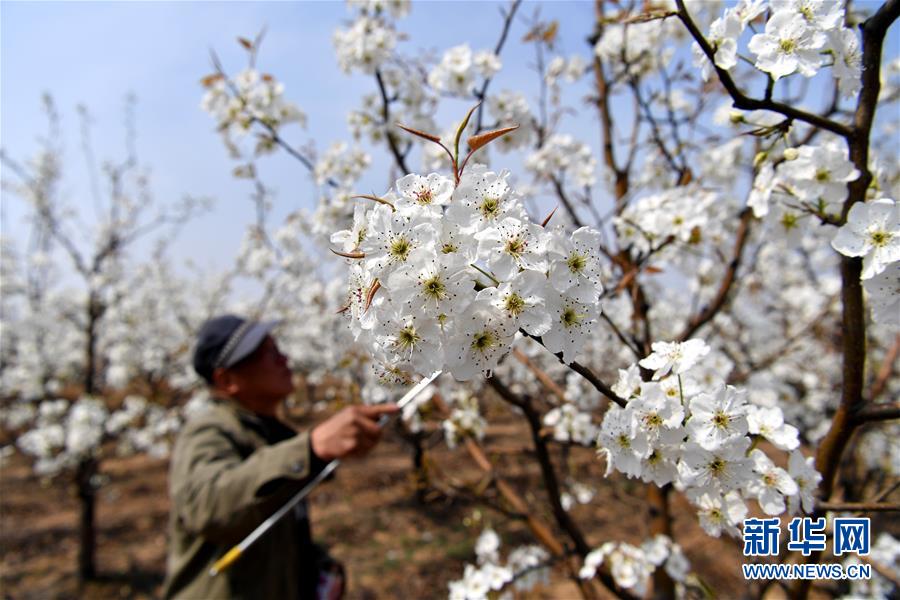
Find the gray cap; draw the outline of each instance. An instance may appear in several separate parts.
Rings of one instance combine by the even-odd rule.
[[[193,361],[195,370],[208,381],[212,382],[212,373],[217,368],[230,368],[254,352],[272,329],[281,322],[276,320],[258,322],[231,315],[224,315],[209,320],[202,326],[199,333]]]

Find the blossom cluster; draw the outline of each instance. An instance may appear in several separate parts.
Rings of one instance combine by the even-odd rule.
[[[768,74],[775,80],[797,73],[809,78],[815,75],[825,66],[830,66],[844,96],[851,97],[859,91],[862,59],[857,31],[845,26],[845,11],[840,1],[780,0],[741,0],[737,5],[727,8],[722,16],[711,22],[707,39],[714,51],[715,66],[726,71],[735,68],[738,62],[739,39],[749,24],[768,10],[768,18],[763,31],[754,34],[748,42],[748,49],[756,56],[755,67]],[[703,68],[704,79],[708,77],[713,68],[696,42],[694,48],[695,63]]]
[[[464,96],[471,95],[477,78],[489,79],[501,69],[502,64],[498,56],[491,51],[485,49],[474,53],[468,44],[463,44],[446,50],[440,62],[428,73],[428,84],[438,92],[444,92]]]
[[[336,229],[345,226],[353,209],[352,190],[370,164],[372,159],[369,154],[356,145],[352,146],[344,142],[334,142],[315,162],[312,169],[313,180],[321,187],[321,196],[312,214],[303,220],[308,226],[308,230],[317,236],[326,236]]]
[[[536,151],[528,156],[525,163],[526,168],[537,175],[545,178],[565,176],[574,184],[580,187],[591,187],[596,181],[596,167],[597,163],[592,151],[587,145],[566,134],[558,134],[552,136]]]
[[[541,547],[533,545],[520,546],[510,551],[504,565],[500,558],[500,536],[489,527],[483,530],[475,544],[476,559],[477,565],[469,564],[465,565],[462,579],[449,582],[448,599],[453,600],[486,600],[492,592],[498,592],[512,583],[514,588],[519,591],[527,591],[535,585],[548,579],[548,570],[545,565],[549,555]]]
[[[526,97],[522,92],[507,90],[503,90],[490,96],[487,101],[488,113],[499,123],[515,123],[519,125],[516,130],[505,135],[497,140],[494,144],[500,151],[508,151],[520,148],[526,148],[531,145],[536,135],[536,131],[533,123],[534,119]]]
[[[462,388],[458,388],[449,395],[448,399],[453,407],[449,416],[443,420],[442,425],[447,443],[450,448],[454,448],[463,438],[470,437],[479,440],[483,439],[487,423],[480,413],[477,396],[471,394]]]
[[[369,74],[373,73],[389,59],[400,37],[391,19],[404,18],[410,11],[410,2],[406,0],[383,2],[375,0],[347,3],[357,12],[356,17],[346,29],[336,29],[332,38],[340,68],[346,73],[357,71]]]
[[[817,145],[808,145],[785,149],[784,156],[785,160],[774,167],[767,160],[761,167],[755,179],[748,203],[757,217],[765,217],[770,211],[770,203],[780,207],[780,223],[786,230],[799,226],[803,213],[824,214],[839,214],[843,203],[847,196],[847,184],[859,178],[859,172],[849,159],[845,143],[837,140],[830,140]]]
[[[509,172],[496,173],[476,164],[465,171],[458,184],[438,174],[405,176],[371,208],[357,207],[352,228],[335,233],[331,238],[352,261],[346,311],[356,339],[370,347],[377,361],[390,367],[424,373],[448,369],[460,382],[489,375],[510,347],[518,330],[541,338],[546,347],[571,362],[598,323],[601,268],[597,256],[599,233],[586,227],[569,234],[560,228],[545,228],[531,222],[517,193],[508,183]]]
[[[863,268],[861,276],[872,306],[875,322],[900,328],[900,206],[891,198],[878,198],[871,201],[854,203],[849,212],[846,224],[840,228],[832,241],[832,247],[842,255],[863,258]]]
[[[22,452],[35,458],[34,471],[39,475],[53,476],[62,471],[75,467],[79,462],[95,457],[106,440],[117,439],[119,454],[142,452],[160,458],[169,454],[169,439],[180,429],[182,419],[179,410],[167,410],[138,396],[127,396],[120,409],[110,412],[101,400],[90,396],[83,396],[74,402],[65,399],[45,400],[38,405],[31,429],[19,437],[16,444]]]
[[[637,199],[629,204],[623,212],[613,220],[619,239],[623,245],[631,245],[635,252],[645,254],[662,246],[665,241],[671,238],[687,245],[696,247],[707,241],[715,241],[725,238],[728,210],[732,207],[730,202],[717,192],[692,185],[664,191]],[[680,260],[688,260],[691,256],[679,257]]]
[[[897,593],[896,578],[900,571],[900,541],[888,533],[884,532],[879,534],[871,548],[867,561],[875,566],[869,579],[850,580],[850,593],[843,598],[869,598],[888,599]],[[861,563],[861,559],[853,554],[849,554],[843,561],[844,566]]]
[[[248,133],[255,122],[259,122],[276,130],[282,125],[295,122],[305,126],[306,116],[296,105],[285,100],[283,96],[284,84],[278,81],[271,75],[259,72],[251,67],[240,71],[231,81],[222,75],[212,77],[208,83],[206,92],[201,102],[201,108],[212,116],[216,120],[219,130],[228,138],[234,135],[242,136]],[[275,149],[270,140],[261,140],[256,148],[257,153],[264,153]]]
[[[614,78],[637,77],[650,73],[668,64],[675,52],[672,46],[665,42],[683,36],[683,30],[671,19],[631,23],[611,23],[603,28],[603,33],[594,46],[594,55],[614,70],[611,74]],[[610,21],[615,21],[618,14],[612,13],[607,15]],[[621,16],[628,16],[626,11],[622,11]]]
[[[618,586],[632,591],[639,596],[644,596],[649,588],[652,574],[657,568],[662,567],[673,581],[683,583],[687,576],[690,565],[680,546],[667,536],[660,534],[644,542],[640,547],[622,542],[606,542],[586,556],[579,574],[580,579],[589,579],[594,577],[598,568],[605,563],[609,564],[610,573]]]
[[[353,22],[348,29],[337,29],[333,36],[333,40],[340,67],[345,73],[350,73],[356,70],[366,73],[372,73],[389,58],[397,42],[398,35],[394,28],[383,19],[362,15]]]
[[[652,354],[626,370],[622,370],[614,391],[629,401],[625,408],[613,407],[605,415],[598,439],[599,451],[607,457],[607,475],[614,470],[662,486],[670,483],[683,492],[697,508],[701,526],[711,535],[717,537],[724,531],[734,535],[747,512],[744,499],[755,497],[764,513],[771,515],[797,511],[801,505],[807,513],[813,509],[813,494],[821,477],[799,451],[798,430],[785,422],[778,407],[762,408],[748,403],[745,393],[704,372],[703,359],[711,350],[701,339],[681,343],[655,342]],[[762,438],[778,449],[791,452],[788,470],[778,467],[756,444]],[[654,371],[653,381],[641,381],[638,365]]]
[[[388,134],[404,139],[407,134],[395,128],[394,123],[399,122],[419,131],[430,131],[436,127],[433,116],[437,106],[437,99],[433,91],[423,84],[415,71],[388,64],[380,68],[381,79],[389,96],[394,99],[390,106],[390,123],[385,120],[381,95],[376,93],[364,94],[360,108],[351,111],[347,118],[349,128],[355,139],[366,138],[373,143],[383,142]]]

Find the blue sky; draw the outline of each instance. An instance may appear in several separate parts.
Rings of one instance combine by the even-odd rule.
[[[94,118],[93,139],[97,159],[122,158],[124,146],[124,97],[131,91],[137,96],[137,145],[140,161],[151,170],[152,188],[158,201],[170,201],[186,193],[216,197],[216,210],[188,226],[170,253],[177,258],[192,257],[208,268],[224,267],[233,261],[245,224],[253,218],[249,183],[230,177],[234,165],[214,131],[213,120],[198,107],[202,93],[198,79],[211,72],[209,50],[214,49],[230,73],[246,66],[245,53],[235,41],[237,36],[253,37],[264,25],[268,28],[257,65],[286,83],[286,96],[309,115],[307,130],[294,126],[284,132],[295,145],[313,139],[322,151],[333,141],[350,140],[345,118],[364,93],[374,91],[374,80],[363,75],[346,76],[338,68],[331,41],[333,30],[352,16],[343,2],[205,2],[63,3],[3,2],[0,11],[0,133],[4,150],[20,160],[33,154],[46,127],[39,100],[44,90],[53,94],[61,115],[65,154],[64,196],[75,205],[87,204],[89,199],[75,106],[86,104]],[[494,47],[501,25],[498,2],[433,2],[415,4],[409,17],[400,21],[400,29],[410,36],[401,46],[408,52],[432,49],[438,52],[466,41],[475,49]],[[317,191],[300,165],[282,154],[260,161],[263,180],[277,191],[275,216],[311,204]],[[585,52],[593,5],[586,2],[556,2],[542,7],[542,17],[560,19],[564,53]],[[493,89],[520,88],[536,96],[536,77],[526,67],[533,59],[515,55],[526,49],[519,41],[527,29],[521,21],[514,26],[504,56],[506,66],[492,85]],[[23,208],[19,200],[3,192],[3,233],[15,238],[22,230]],[[373,151],[373,165],[362,186],[367,189],[384,188],[387,156]],[[449,121],[467,108],[463,102],[443,101],[440,112]],[[531,15],[537,5],[524,5],[519,15]],[[593,113],[582,118],[593,124]]]

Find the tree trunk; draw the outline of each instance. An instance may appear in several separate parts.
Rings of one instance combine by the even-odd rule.
[[[672,487],[669,483],[661,488],[653,484],[649,484],[647,488],[647,497],[650,508],[650,531],[652,535],[664,534],[674,541],[672,536],[671,517],[669,507],[669,498]],[[652,599],[657,600],[670,600],[675,598],[675,587],[674,582],[662,566],[654,570]]]
[[[92,480],[97,473],[99,466],[96,458],[84,458],[78,465],[76,476],[77,495],[80,503],[79,526],[79,544],[77,569],[79,581],[83,582],[96,578],[95,548],[96,544],[95,509],[96,503],[96,491]],[[97,326],[102,310],[100,300],[91,292],[88,304],[88,314],[84,382],[84,394],[93,395],[96,390],[96,375],[95,371],[96,359]]]
[[[96,491],[92,481],[98,470],[97,460],[90,458],[79,463],[76,474],[77,495],[80,503],[79,528],[78,575],[80,583],[96,578],[95,553],[96,539],[95,522]]]

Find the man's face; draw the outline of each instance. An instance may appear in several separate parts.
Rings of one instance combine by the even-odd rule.
[[[257,349],[245,359],[227,370],[227,378],[233,390],[229,390],[234,397],[251,399],[255,402],[264,402],[268,401],[276,404],[280,402],[294,390],[292,374],[288,366],[288,361],[286,356],[280,352],[276,343],[271,336],[267,335]]]

